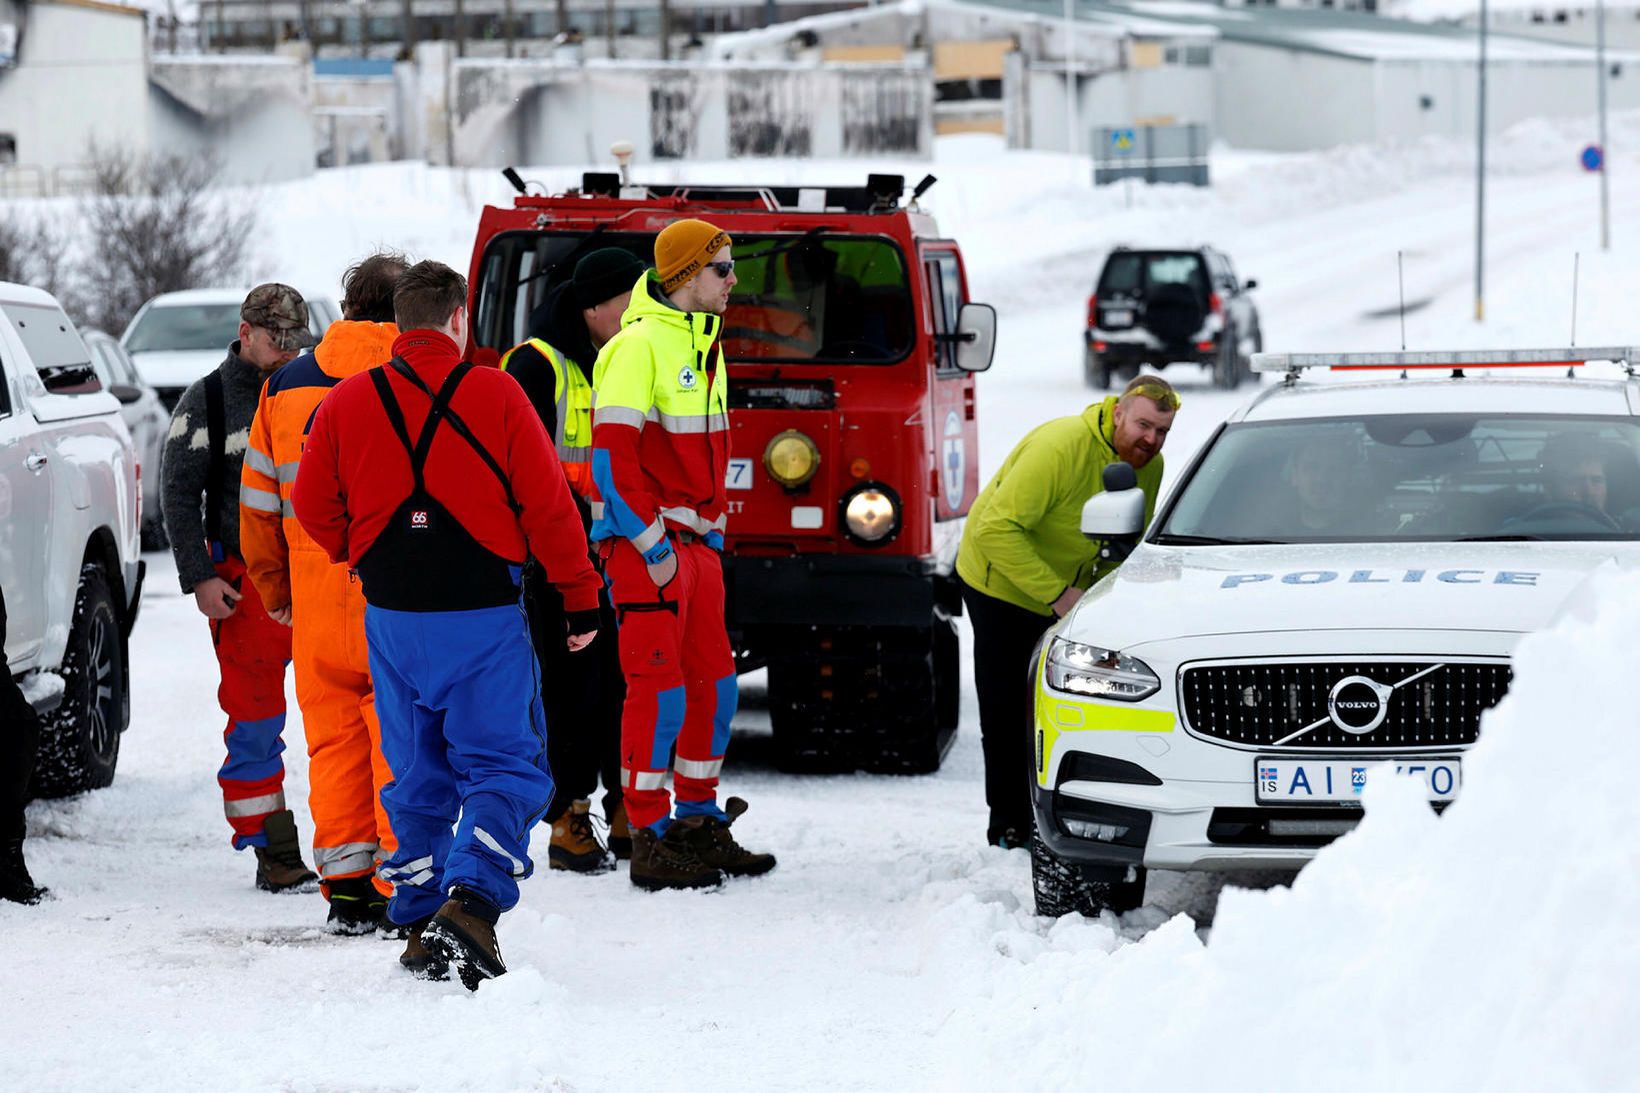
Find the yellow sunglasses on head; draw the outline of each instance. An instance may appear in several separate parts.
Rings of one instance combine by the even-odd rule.
[[[1176,391],[1156,384],[1142,384],[1131,389],[1127,394],[1143,396],[1153,401],[1165,410],[1176,411],[1180,408],[1181,401]]]

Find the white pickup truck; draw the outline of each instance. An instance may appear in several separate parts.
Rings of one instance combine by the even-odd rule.
[[[56,300],[44,291],[0,281],[0,573],[8,617],[5,652],[8,668],[41,714],[44,728],[33,785],[35,796],[60,796],[110,784],[114,776],[120,740],[130,715],[129,634],[137,616],[144,566],[139,557],[140,500],[137,459],[116,397],[101,388],[86,345]]]

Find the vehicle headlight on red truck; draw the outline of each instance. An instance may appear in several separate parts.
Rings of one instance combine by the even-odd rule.
[[[861,545],[878,545],[888,541],[898,532],[901,521],[901,507],[898,497],[888,487],[878,484],[863,484],[845,496],[843,502],[844,524],[850,537]]]

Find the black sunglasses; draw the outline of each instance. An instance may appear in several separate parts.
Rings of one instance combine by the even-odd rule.
[[[707,263],[705,267],[715,271],[720,278],[727,279],[733,271],[735,266],[735,260],[726,260],[715,262]]]

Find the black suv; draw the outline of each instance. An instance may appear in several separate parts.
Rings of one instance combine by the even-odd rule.
[[[1251,375],[1250,355],[1263,349],[1259,316],[1248,293],[1258,282],[1240,282],[1227,256],[1206,246],[1194,249],[1160,250],[1117,248],[1109,254],[1088,303],[1085,342],[1085,375],[1088,385],[1102,390],[1137,373],[1143,365],[1159,369],[1181,362],[1198,363],[1211,368],[1215,385],[1229,390]]]

